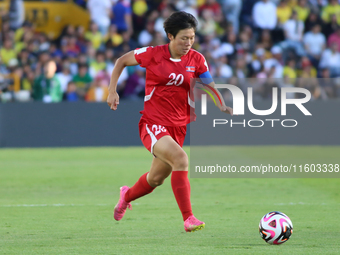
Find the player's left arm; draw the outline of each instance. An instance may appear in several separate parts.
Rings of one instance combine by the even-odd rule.
[[[215,88],[215,82],[213,81],[207,85],[212,86],[210,87],[214,88],[214,89],[220,98],[222,103],[223,104],[218,104],[217,102],[217,106],[221,111],[231,115],[233,115],[233,109],[230,107],[225,105],[225,103],[223,97],[219,91]]]
[[[209,95],[213,97],[215,104],[222,112],[233,115],[233,110],[231,107],[227,106],[226,105],[222,95],[221,94],[215,87],[215,83],[212,78],[209,71],[207,71],[200,75],[199,76],[201,81],[204,85],[203,90],[206,90],[206,92],[210,92]]]

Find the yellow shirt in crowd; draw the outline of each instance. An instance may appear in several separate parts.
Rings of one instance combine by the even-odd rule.
[[[340,26],[340,5],[338,4],[334,6],[332,5],[328,5],[323,8],[321,16],[323,20],[327,23],[329,23],[331,20],[332,15],[336,15],[337,17],[337,22]]]
[[[289,79],[290,77],[291,82],[294,83],[295,83],[295,80],[297,76],[295,69],[292,68],[288,66],[285,66],[283,70],[283,74],[284,78],[286,75]]]
[[[298,17],[298,19],[304,22],[307,18],[309,15],[310,11],[311,10],[307,7],[296,6],[294,9],[295,12],[296,10]]]
[[[1,48],[0,51],[0,56],[3,64],[4,63],[7,67],[8,62],[12,59],[17,57],[17,54],[15,50],[14,49],[6,50],[5,48]]]
[[[95,33],[93,33],[89,31],[85,33],[85,38],[90,41],[91,41],[92,45],[92,46],[94,49],[98,49],[100,46],[102,42],[102,36],[100,32],[99,31]]]
[[[280,23],[283,24],[290,18],[292,14],[292,10],[290,6],[287,6],[283,7],[278,7],[277,10],[277,16]]]

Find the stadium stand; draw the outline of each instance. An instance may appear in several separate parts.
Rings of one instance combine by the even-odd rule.
[[[118,57],[131,50],[148,45],[152,46],[168,43],[162,25],[164,20],[174,11],[183,10],[191,13],[200,21],[194,47],[206,57],[212,76],[216,78],[216,82],[234,84],[244,90],[251,85],[255,92],[254,99],[264,99],[272,97],[269,88],[275,87],[294,86],[303,87],[311,90],[313,99],[327,99],[340,97],[340,42],[340,1],[274,0],[234,0],[230,1],[204,0],[151,1],[141,0],[132,1],[128,0],[23,1],[0,1],[0,102],[35,101],[47,102],[73,101],[105,102],[111,72]],[[120,77],[118,91],[122,98],[133,100],[143,99],[144,93],[145,69],[138,67],[128,67]],[[56,73],[50,77],[45,76],[53,60],[56,64]],[[307,78],[308,82],[298,78]]]

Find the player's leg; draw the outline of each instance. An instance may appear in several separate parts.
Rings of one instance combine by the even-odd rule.
[[[153,152],[156,157],[170,165],[172,169],[171,185],[177,202],[183,217],[185,230],[189,232],[201,229],[205,226],[204,222],[198,220],[193,216],[190,199],[190,185],[188,177],[188,156],[178,143],[170,136],[165,136],[160,138],[154,146]]]
[[[171,173],[172,171],[172,167],[167,163],[158,158],[154,158],[149,172],[147,176],[147,180],[150,186],[155,187],[160,186],[164,181]]]
[[[150,193],[158,186],[162,184],[165,179],[170,175],[171,171],[171,166],[166,163],[158,158],[154,158],[151,165],[150,171],[142,175],[139,179],[126,193],[125,198],[126,202],[130,202]]]
[[[148,194],[152,192],[157,186],[161,185],[166,178],[170,175],[172,167],[160,159],[154,158],[151,165],[150,172],[143,174],[135,184],[130,188],[126,186],[121,187],[120,196],[119,202],[117,204],[114,209],[114,218],[118,221],[122,219],[125,213],[127,208],[131,209],[131,205],[130,202]]]

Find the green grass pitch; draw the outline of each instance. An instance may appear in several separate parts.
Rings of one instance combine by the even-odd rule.
[[[339,218],[340,206],[340,179],[226,179],[191,178],[191,196],[194,215],[207,223],[204,230],[192,233],[185,233],[181,216],[172,192],[169,178],[152,193],[132,203],[133,210],[127,212],[122,221],[116,222],[112,216],[113,208],[118,199],[120,185],[133,185],[140,175],[148,171],[152,158],[146,149],[141,147],[107,148],[10,149],[0,149],[0,254],[305,254],[340,254],[340,222]],[[258,222],[264,214],[273,210],[282,211],[290,217],[294,225],[294,233],[287,243],[277,246],[268,245],[261,239],[258,230]],[[277,155],[277,149],[286,150],[281,162],[289,164],[291,159],[298,158],[301,151],[313,150],[313,161],[328,159],[330,153],[339,159],[340,147],[319,147],[316,154],[313,147],[269,147],[260,147],[268,156]],[[234,151],[249,152],[255,148],[250,147],[233,147]]]

